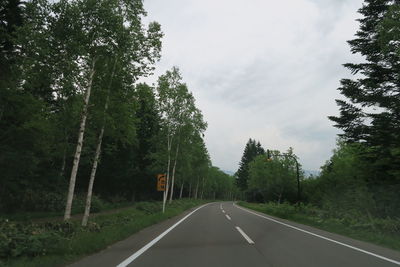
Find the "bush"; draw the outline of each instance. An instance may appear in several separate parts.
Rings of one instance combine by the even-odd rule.
[[[265,205],[265,210],[266,212],[277,216],[282,218],[287,219],[291,217],[292,215],[296,213],[296,208],[288,203],[285,202],[285,203],[280,204],[272,202],[269,203]]]
[[[162,211],[162,208],[159,202],[139,202],[139,203],[135,205],[135,208],[141,211],[143,211],[148,214],[156,213]]]
[[[49,255],[51,257],[55,256],[74,255],[80,255],[103,248],[108,244],[127,236],[135,231],[169,216],[175,215],[186,209],[199,204],[199,201],[174,201],[171,205],[167,206],[167,213],[161,214],[161,202],[145,202],[137,203],[134,208],[125,209],[111,214],[102,214],[97,216],[85,227],[81,227],[79,221],[57,222],[48,222],[40,224],[26,223],[17,223],[6,220],[0,220],[0,266],[5,262],[12,262],[22,258],[33,260],[37,256]],[[126,227],[133,224],[136,228]],[[99,200],[100,205],[104,202]]]
[[[59,211],[63,210],[65,206],[66,200],[65,196],[59,193],[49,192],[45,192],[45,193],[40,195],[43,197],[40,197],[34,200],[35,202],[35,206],[33,210],[44,211],[50,211],[52,212]]]
[[[32,256],[44,255],[56,249],[58,245],[64,238],[56,231],[49,231],[42,227],[32,224],[24,224],[14,223],[7,220],[0,220],[0,258],[7,259],[22,256]]]
[[[91,212],[95,213],[104,210],[107,204],[98,197],[94,195],[92,195],[91,204]],[[84,208],[86,206],[83,206],[83,210]]]
[[[400,219],[395,219],[387,218],[385,219],[374,219],[373,221],[374,227],[383,232],[391,234],[396,234],[394,235],[400,236]]]

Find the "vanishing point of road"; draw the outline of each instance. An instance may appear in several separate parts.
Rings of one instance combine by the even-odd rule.
[[[83,259],[71,265],[72,267],[87,266],[150,267],[154,266],[173,267],[233,267],[237,266],[256,267],[355,267],[386,267],[400,266],[400,253],[395,251],[320,230],[307,226],[280,219],[240,207],[232,202],[220,202],[207,204],[169,220],[145,229],[125,240],[121,241],[98,253]]]

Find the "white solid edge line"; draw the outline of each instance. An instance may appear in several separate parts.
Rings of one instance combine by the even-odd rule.
[[[191,212],[180,220],[151,241],[146,245],[137,251],[132,255],[116,266],[119,267],[124,267],[131,263],[132,262],[138,257],[151,247],[161,239],[172,230],[196,211],[211,203],[207,203],[199,207],[193,211]]]
[[[231,220],[231,217],[229,215],[225,215],[228,220]]]
[[[240,227],[236,226],[236,228],[239,232],[246,240],[249,244],[254,244],[254,243],[246,233],[244,233],[244,232]]]
[[[288,227],[297,230],[328,241],[338,244],[357,251],[370,255],[389,262],[393,263],[400,266],[400,262],[380,255],[361,249],[341,242],[322,236],[308,231],[279,221],[262,215],[256,213],[244,208],[240,207],[235,204],[234,205],[234,206],[247,212],[252,214],[263,218],[274,222]]]

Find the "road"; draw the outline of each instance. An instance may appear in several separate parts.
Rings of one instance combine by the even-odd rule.
[[[103,251],[83,259],[70,266],[76,267],[87,266],[112,266],[149,267],[153,266],[178,267],[206,267],[210,266],[225,267],[245,266],[250,267],[281,267],[331,267],[357,266],[364,267],[387,267],[400,266],[400,253],[395,251],[302,225],[275,218],[267,215],[242,208],[230,202],[211,203],[185,214],[157,225],[148,228],[123,241],[117,243]]]

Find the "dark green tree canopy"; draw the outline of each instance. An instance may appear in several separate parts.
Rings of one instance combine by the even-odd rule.
[[[343,130],[343,136],[346,140],[366,142],[373,146],[381,146],[387,148],[398,147],[400,143],[400,93],[400,78],[399,29],[399,1],[381,0],[367,0],[359,11],[363,16],[359,21],[361,26],[354,39],[349,42],[352,53],[359,53],[365,58],[365,62],[344,64],[344,66],[351,70],[352,74],[357,75],[357,79],[342,79],[339,91],[347,100],[336,100],[340,110],[340,116],[330,116],[329,118],[336,123],[335,126]]]
[[[265,150],[262,147],[259,141],[254,140],[250,138],[246,144],[242,158],[240,163],[239,164],[239,168],[237,172],[236,173],[236,181],[238,186],[242,191],[247,190],[248,186],[249,172],[249,164],[256,156],[265,154]]]

